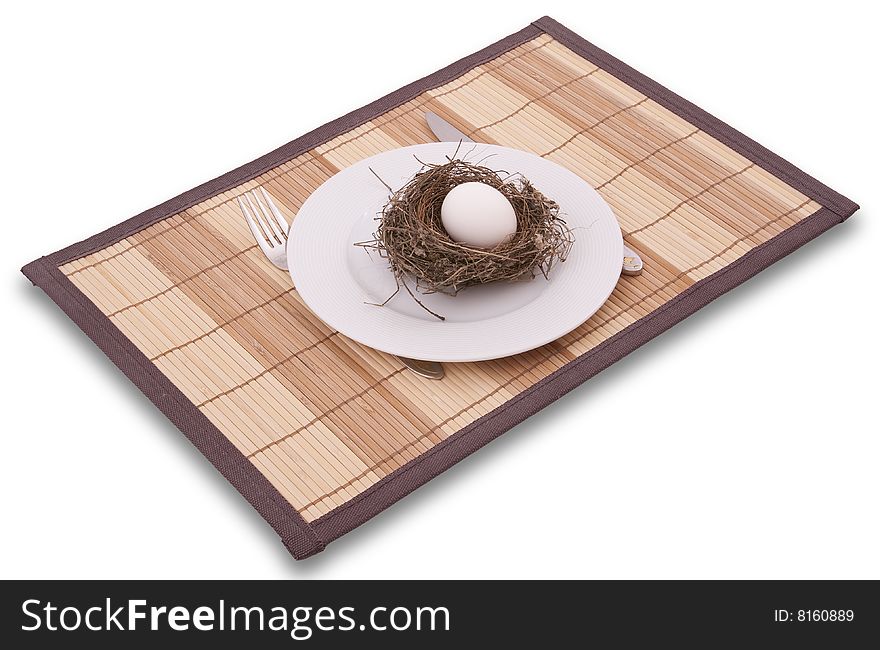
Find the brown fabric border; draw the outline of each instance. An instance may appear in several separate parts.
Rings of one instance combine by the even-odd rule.
[[[27,264],[21,271],[47,294],[199,449],[271,525],[297,560],[323,550],[324,545],[361,524],[429,480],[681,320],[854,213],[859,206],[724,123],[581,38],[551,18],[545,16],[520,31],[472,55],[319,128],[247,164],[85,240]],[[103,248],[169,216],[250,179],[369,120],[545,32],[725,144],[825,206],[817,212],[682,293],[673,300],[402,467],[345,504],[309,524],[271,484],[183,394],[58,268],[64,263]]]
[[[467,426],[400,468],[341,506],[312,522],[319,536],[326,544],[352,530],[488,443],[704,306],[843,220],[839,215],[825,207],[704,280],[696,283],[651,314],[646,316],[483,417]]]
[[[630,66],[589,42],[548,16],[544,16],[532,24],[582,56],[710,135],[772,174],[785,181],[792,187],[826,207],[845,219],[858,209],[858,205],[737,130],[655,81],[640,73]]]
[[[323,549],[324,545],[300,514],[252,464],[138,348],[55,266],[40,259],[25,266],[21,271],[51,298],[137,387],[180,429],[194,445],[251,504],[272,527],[293,556],[299,560]]]
[[[89,238],[51,254],[48,258],[57,266],[104,248],[153,224],[251,179],[320,145],[412,99],[425,91],[448,83],[471,69],[539,36],[542,31],[535,24],[531,24],[521,30],[436,72],[399,89],[369,104],[321,126],[259,158],[203,184]]]

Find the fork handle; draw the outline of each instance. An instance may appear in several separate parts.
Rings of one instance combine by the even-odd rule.
[[[413,372],[418,375],[428,379],[439,380],[443,378],[445,374],[443,366],[437,362],[420,360],[397,356],[397,358],[408,368]]]

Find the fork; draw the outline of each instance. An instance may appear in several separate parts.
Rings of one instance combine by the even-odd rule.
[[[288,271],[286,251],[286,246],[289,229],[289,225],[270,195],[264,188],[259,189],[266,204],[254,190],[249,191],[238,197],[239,206],[259,247],[273,265]]]
[[[271,263],[280,269],[288,270],[286,248],[290,226],[267,190],[260,185],[258,194],[256,190],[251,190],[238,197],[238,204],[259,247]],[[438,380],[443,378],[445,374],[443,367],[440,363],[396,356],[400,361],[415,374],[425,378]]]

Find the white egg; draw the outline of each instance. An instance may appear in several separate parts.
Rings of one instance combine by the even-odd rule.
[[[493,248],[514,234],[517,229],[517,220],[513,206],[501,192],[487,184],[476,182],[468,182],[455,186],[445,197],[441,207],[441,221],[447,232],[453,240],[475,247],[489,249]]]

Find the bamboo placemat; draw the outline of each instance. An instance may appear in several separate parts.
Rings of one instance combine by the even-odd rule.
[[[545,17],[510,37],[286,145],[268,155],[91,238],[29,264],[22,271],[47,292],[254,505],[298,559],[313,554],[470,453],[700,307],[853,213],[858,206],[726,125]],[[531,151],[570,168],[597,188],[615,211],[628,244],[641,253],[646,268],[640,277],[623,277],[607,304],[585,324],[556,342],[525,354],[486,363],[446,364],[447,377],[440,382],[418,379],[390,356],[365,348],[329,329],[306,309],[285,273],[270,265],[256,246],[236,205],[236,196],[261,184],[276,198],[291,221],[308,195],[332,174],[369,155],[405,145],[434,141],[423,119],[430,109],[479,140]]]

